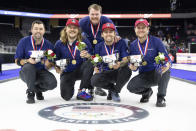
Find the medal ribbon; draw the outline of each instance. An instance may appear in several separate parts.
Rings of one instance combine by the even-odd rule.
[[[72,51],[69,44],[67,44],[69,50],[71,54],[73,59],[75,59],[76,53],[76,45]],[[74,51],[73,52],[73,50],[74,50]]]
[[[141,53],[144,57],[147,53],[147,50],[149,42],[149,40],[148,36],[145,44],[144,51],[143,50],[139,41],[138,39],[138,46],[140,51],[140,55]]]
[[[96,34],[95,35],[95,31],[92,24],[91,25],[91,30],[95,40],[100,26],[100,21],[96,30]]]
[[[104,42],[105,49],[108,56],[109,55],[113,54],[114,50],[114,43],[112,46],[112,51],[110,50],[109,52],[106,45]]]
[[[36,44],[35,46],[34,40],[32,34],[31,36],[31,40],[32,46],[34,50],[37,50],[37,46]],[[43,46],[44,42],[44,38],[43,37],[41,46],[39,50],[41,50]],[[36,48],[34,47],[36,46]]]

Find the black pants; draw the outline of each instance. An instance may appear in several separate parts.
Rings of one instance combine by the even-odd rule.
[[[168,84],[170,77],[170,72],[169,70],[165,72],[162,76],[159,74],[154,70],[152,71],[141,73],[134,77],[130,80],[127,86],[127,89],[131,92],[137,94],[141,94],[141,95],[147,90],[153,86],[159,85],[158,86],[158,94],[156,95],[160,96],[164,96],[162,97],[166,96],[166,93]]]
[[[132,72],[129,68],[128,66],[123,66],[125,67],[122,67],[117,70],[111,70],[100,73],[97,73],[92,76],[91,81],[92,86],[100,87],[108,90],[120,93],[121,90],[125,84],[126,84],[130,77],[132,73]]]
[[[60,77],[60,87],[61,97],[66,100],[67,100],[71,99],[74,94],[74,87],[75,83],[77,80],[81,80],[80,87],[78,88],[82,89],[84,88],[88,89],[92,89],[93,87],[91,85],[90,80],[93,74],[93,66],[91,62],[90,61],[86,61],[82,63],[82,65],[72,72],[63,72]]]
[[[20,78],[26,83],[28,88],[27,90],[29,91],[40,92],[40,91],[43,92],[45,91],[54,89],[57,85],[57,81],[55,77],[52,73],[47,70],[38,70],[35,66],[35,65],[28,63],[26,64],[25,64],[22,68],[20,72]]]

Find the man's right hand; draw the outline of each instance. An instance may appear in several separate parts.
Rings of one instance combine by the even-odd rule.
[[[62,71],[59,67],[55,66],[56,73],[61,74],[62,72]]]
[[[99,68],[98,67],[94,67],[94,69],[95,73],[99,73]]]
[[[36,64],[36,63],[35,59],[31,58],[27,59],[27,62],[32,64]]]
[[[139,66],[135,66],[132,64],[130,64],[129,67],[132,71],[136,71],[138,67]]]

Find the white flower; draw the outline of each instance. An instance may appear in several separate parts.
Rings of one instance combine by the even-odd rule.
[[[48,49],[47,53],[48,51],[48,55],[52,54],[54,52],[52,50]]]
[[[99,58],[97,57],[95,57],[94,60],[95,63],[99,62]]]
[[[161,60],[165,59],[165,57],[163,53],[160,53],[159,56]]]
[[[80,44],[85,45],[87,45],[83,42],[80,42]]]

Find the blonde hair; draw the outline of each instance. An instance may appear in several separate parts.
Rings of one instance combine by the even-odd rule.
[[[62,29],[60,33],[60,39],[62,43],[67,44],[68,40],[68,37],[66,31],[66,27]],[[78,28],[79,32],[78,31],[77,39],[78,41],[82,41],[82,37],[81,30],[82,29]]]
[[[101,12],[102,14],[102,7],[100,5],[96,4],[92,4],[92,6],[91,4],[88,8],[89,13],[92,8],[93,8],[93,9]]]

